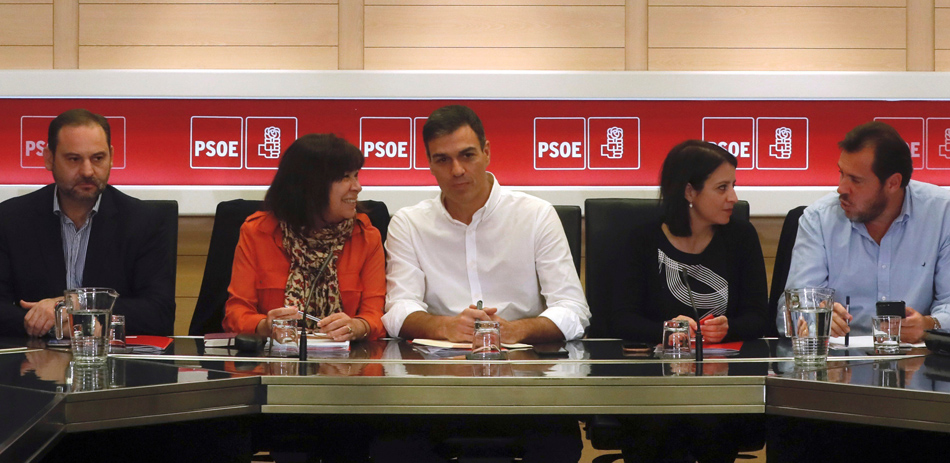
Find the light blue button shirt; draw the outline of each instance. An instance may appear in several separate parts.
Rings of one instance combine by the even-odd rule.
[[[58,187],[55,188],[54,193],[53,213],[60,217],[62,243],[66,268],[66,289],[82,287],[82,278],[86,257],[93,219],[98,210],[101,199],[100,195],[82,227],[77,230],[74,223],[66,214],[61,211],[58,199]]]
[[[912,180],[906,189],[901,212],[884,235],[879,245],[871,238],[864,224],[851,222],[840,207],[838,193],[829,194],[807,208],[800,220],[798,233],[793,251],[786,288],[815,287],[829,287],[835,289],[835,301],[842,304],[850,295],[851,329],[852,335],[871,335],[871,318],[876,312],[876,301],[902,301],[922,314],[934,316],[943,327],[950,327],[950,192],[942,188]],[[780,334],[785,332],[783,312],[784,302],[780,300],[777,322]]]

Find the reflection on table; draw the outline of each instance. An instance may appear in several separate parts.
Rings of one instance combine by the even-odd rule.
[[[0,443],[20,435],[19,446],[32,434],[38,442],[57,433],[263,413],[458,414],[512,413],[564,415],[690,413],[762,413],[950,431],[950,361],[919,349],[892,356],[873,356],[862,350],[833,351],[825,368],[805,369],[794,367],[788,340],[767,339],[744,343],[735,356],[708,358],[700,364],[688,359],[665,360],[648,353],[626,354],[619,340],[585,340],[507,352],[507,359],[492,361],[467,360],[463,354],[434,355],[400,339],[353,343],[350,352],[311,356],[309,360],[239,355],[206,355],[200,338],[179,337],[161,356],[111,355],[107,364],[91,368],[76,366],[67,350],[49,349],[39,340],[0,339],[0,348],[22,346],[26,351],[0,354],[0,390],[5,412],[10,409],[8,425],[0,428]]]

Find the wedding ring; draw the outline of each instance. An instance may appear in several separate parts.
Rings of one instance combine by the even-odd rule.
[[[347,326],[348,332],[349,334],[353,334],[354,331],[353,330],[348,324]]]

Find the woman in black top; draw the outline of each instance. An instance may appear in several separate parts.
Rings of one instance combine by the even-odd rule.
[[[615,318],[610,325],[614,336],[635,341],[657,343],[661,341],[663,321],[674,319],[687,320],[693,330],[697,325],[683,278],[687,274],[700,319],[708,318],[702,326],[705,343],[753,339],[764,335],[767,321],[767,287],[763,255],[756,231],[748,221],[731,219],[733,207],[738,200],[734,189],[736,158],[717,145],[697,140],[689,140],[674,147],[666,157],[661,174],[661,218],[631,232],[632,254],[623,260],[630,268],[617,274],[628,276],[629,280],[617,283],[619,297],[615,302]]]
[[[661,343],[663,321],[684,318],[694,330],[696,322],[684,277],[688,278],[700,320],[706,319],[702,327],[705,343],[756,339],[764,335],[767,321],[767,285],[761,248],[755,228],[746,221],[731,219],[733,207],[738,200],[735,189],[736,158],[720,147],[704,141],[690,140],[673,147],[664,161],[661,176],[661,217],[631,232],[632,253],[621,260],[631,267],[617,274],[627,276],[615,284],[619,298],[614,301],[615,317],[610,324],[613,336],[642,342]],[[699,461],[703,463],[735,461],[741,442],[754,441],[763,434],[761,419],[727,415],[660,415],[644,417],[621,417],[627,438],[623,450],[624,461]]]

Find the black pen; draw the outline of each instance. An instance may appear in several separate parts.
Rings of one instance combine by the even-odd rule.
[[[846,296],[846,302],[845,306],[847,315],[848,314],[850,314],[850,296]],[[844,343],[845,347],[849,347],[849,338],[850,332],[848,332],[847,334],[846,332]],[[850,326],[850,320],[847,320],[847,325]]]

